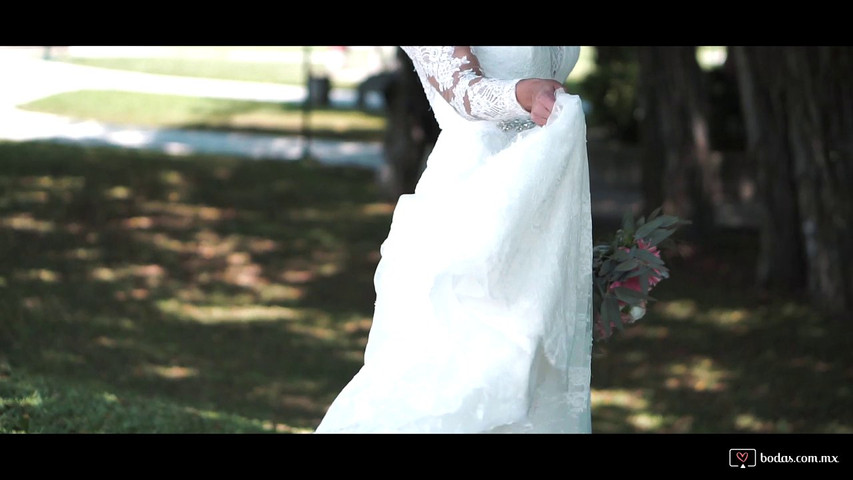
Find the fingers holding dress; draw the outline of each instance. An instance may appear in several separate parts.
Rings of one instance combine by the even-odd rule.
[[[516,92],[517,98],[521,106],[530,113],[531,120],[539,126],[545,125],[552,111],[555,101],[556,95],[556,91],[563,88],[562,84],[554,80],[546,79],[531,78],[520,80],[516,86]]]

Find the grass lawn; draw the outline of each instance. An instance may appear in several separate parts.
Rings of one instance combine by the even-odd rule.
[[[314,430],[329,403],[360,366],[375,299],[372,280],[380,245],[388,232],[393,206],[381,200],[370,171],[277,161],[250,161],[214,156],[170,157],[152,153],[36,143],[0,143],[0,353],[0,432],[302,432]],[[673,278],[656,288],[657,302],[640,324],[597,347],[593,361],[593,432],[853,432],[851,369],[853,350],[847,325],[829,323],[798,299],[756,295],[751,288],[750,261],[757,247],[754,236],[730,231],[700,243],[684,242],[680,257],[670,258]]]
[[[373,305],[372,278],[379,246],[387,233],[391,211],[372,186],[373,172],[272,161],[243,161],[209,156],[180,159],[140,152],[52,145],[0,143],[0,251],[4,252],[0,274],[0,432],[79,432],[296,431],[314,428],[335,394],[358,368]]]
[[[101,47],[98,55],[88,55],[77,50],[78,56],[59,51],[53,59],[81,65],[158,74],[296,85],[304,85],[306,80],[305,61],[305,47],[297,46],[267,47],[233,46],[199,47],[170,47],[148,48],[148,55],[130,52],[124,47],[115,48],[113,53],[107,53],[110,47]],[[335,63],[325,65],[331,48],[325,47],[309,46],[311,68],[314,73],[328,72],[334,80],[334,86],[344,88],[355,87],[363,78],[353,77],[352,73],[341,75],[342,71],[328,70],[335,67]],[[364,72],[376,67],[378,47],[356,47],[350,49],[341,68]],[[387,51],[382,55],[389,56]]]
[[[18,107],[23,109],[109,123],[158,127],[237,130],[279,133],[283,135],[299,134],[303,127],[303,113],[300,105],[269,102],[263,102],[115,91],[91,91],[85,90],[58,94],[38,100]],[[327,109],[312,109],[309,117],[310,127],[314,136],[354,140],[382,140],[386,123],[384,115],[356,110]]]
[[[232,61],[217,59],[189,58],[81,58],[76,57],[65,60],[69,63],[105,68],[160,74],[219,79],[275,83],[293,85],[304,85],[306,76],[302,65],[298,63],[248,62]]]

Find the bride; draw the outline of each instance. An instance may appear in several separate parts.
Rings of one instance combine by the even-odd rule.
[[[442,131],[414,193],[400,196],[375,275],[376,304],[362,368],[332,403],[316,432],[460,432],[551,432],[590,433],[591,292],[591,224],[585,122],[579,97],[563,92],[562,84],[578,59],[579,47],[402,47],[413,62]]]

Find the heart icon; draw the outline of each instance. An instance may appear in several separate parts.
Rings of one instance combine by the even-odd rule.
[[[748,457],[748,452],[737,452],[736,455],[739,461],[740,461],[743,463],[745,463]]]

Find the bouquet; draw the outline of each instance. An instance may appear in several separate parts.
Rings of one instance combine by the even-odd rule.
[[[615,329],[622,330],[626,324],[634,323],[645,315],[648,302],[656,300],[648,294],[661,280],[669,277],[669,271],[660,255],[660,248],[671,248],[671,235],[681,226],[690,223],[674,216],[660,215],[662,209],[658,208],[649,215],[648,219],[641,217],[635,221],[632,213],[626,213],[620,228],[610,242],[593,246],[593,299],[594,335],[599,340],[608,339]]]

